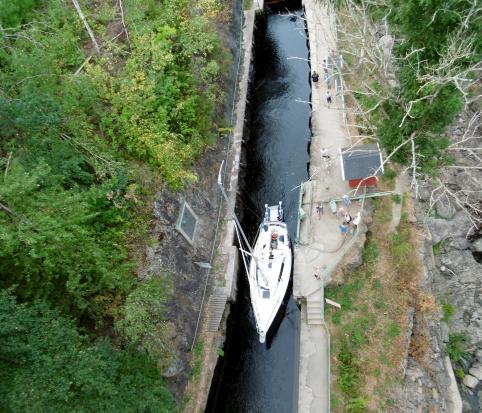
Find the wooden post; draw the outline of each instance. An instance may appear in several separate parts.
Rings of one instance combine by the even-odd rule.
[[[331,300],[327,298],[325,298],[326,303],[331,305],[335,307],[340,309],[341,307],[342,306],[338,303]]]

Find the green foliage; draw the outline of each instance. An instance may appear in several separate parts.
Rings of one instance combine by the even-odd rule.
[[[172,411],[173,405],[172,397],[165,387],[154,364],[146,356],[126,351],[118,351],[113,348],[109,341],[105,340],[90,346],[84,337],[78,334],[73,323],[52,310],[43,302],[36,302],[30,306],[16,303],[14,298],[7,291],[1,291],[0,296],[0,365],[2,372],[0,379],[0,409],[4,412],[83,412],[90,411],[119,412],[165,412]]]
[[[394,194],[393,196],[392,194],[392,198],[391,196],[393,202],[397,204],[400,204],[401,202],[401,198],[399,194]]]
[[[244,10],[251,10],[253,5],[253,0],[245,0],[244,5]]]
[[[29,20],[32,16],[32,10],[40,4],[40,0],[17,0],[13,1],[9,0],[0,0],[0,24],[4,27],[11,28],[17,26],[21,23],[24,23]]]
[[[64,190],[60,180],[46,164],[40,164],[28,173],[20,164],[14,163],[0,188],[0,199],[14,214],[0,213],[0,223],[3,229],[0,235],[0,272],[2,276],[1,284],[4,288],[16,283],[18,294],[24,299],[44,298],[65,310],[79,311],[86,309],[90,298],[104,289],[120,289],[126,291],[132,284],[128,275],[129,267],[126,261],[126,252],[121,243],[121,234],[116,226],[123,221],[122,209],[117,208],[107,197],[115,179],[99,187],[93,187],[85,193],[75,188]]]
[[[448,243],[450,242],[450,238],[446,238],[437,243],[432,246],[434,256],[440,256],[442,248]]]
[[[142,22],[142,29],[131,34],[131,52],[123,70],[117,78],[103,74],[98,76],[99,82],[103,83],[104,99],[110,101],[112,110],[102,120],[103,130],[116,147],[125,148],[129,153],[147,161],[158,168],[172,188],[179,189],[185,182],[196,180],[195,176],[188,170],[188,166],[206,145],[213,142],[214,136],[212,129],[213,103],[223,98],[218,84],[224,57],[219,41],[205,18],[201,16],[194,16],[186,20],[179,18],[182,9],[187,12],[185,1],[177,0],[166,4],[153,15],[150,7],[143,6],[133,14],[127,14],[131,20],[129,24],[136,26]],[[136,0],[126,1],[126,7],[130,10],[140,5]]]
[[[167,364],[172,356],[169,345],[175,327],[166,321],[165,304],[172,294],[172,280],[167,275],[136,284],[132,273],[150,223],[146,206],[154,185],[143,172],[152,167],[174,190],[196,179],[190,168],[196,156],[214,141],[215,105],[223,100],[223,77],[228,59],[209,17],[223,12],[225,5],[217,0],[200,0],[195,8],[190,1],[123,0],[130,43],[121,36],[112,40],[112,29],[118,30],[119,12],[117,3],[97,2],[81,5],[102,47],[102,54],[86,61],[92,45],[71,2],[52,0],[0,0],[0,84],[0,164],[2,168],[0,179],[0,288],[11,288],[19,300],[32,305],[17,305],[12,298],[3,298],[0,331],[0,364],[6,362],[0,390],[0,411],[85,412],[89,411],[162,412],[173,406],[155,368]],[[148,355],[115,350],[108,341],[94,344],[76,331],[74,323],[58,315],[57,311],[76,319],[78,325],[87,326],[115,323],[128,349],[145,349]],[[3,312],[19,319],[5,319]]]
[[[449,339],[446,345],[446,351],[450,358],[454,362],[458,362],[466,353],[466,345],[468,341],[468,337],[464,334],[460,333],[456,333],[452,334],[449,334]]]
[[[464,368],[458,367],[455,370],[455,375],[459,380],[463,380],[465,376],[465,373],[463,369]]]
[[[202,356],[204,348],[204,342],[200,339],[195,345],[193,350],[192,367],[192,371],[191,373],[194,378],[198,379],[200,375],[201,371],[202,363]]]
[[[391,2],[396,8],[390,15],[391,20],[395,25],[399,32],[403,34],[405,41],[400,47],[404,50],[410,50],[411,47],[416,48],[422,48],[421,55],[422,59],[426,59],[430,62],[437,61],[440,55],[440,49],[445,47],[451,36],[462,22],[464,14],[469,6],[469,2],[462,0],[452,0],[448,1],[436,0],[428,2],[423,0],[397,1]],[[477,30],[476,22],[469,22],[472,26],[473,32]]]
[[[353,395],[357,393],[358,389],[359,381],[359,369],[356,363],[354,355],[349,349],[347,345],[343,344],[338,355],[339,365],[339,371],[338,382],[343,392],[349,395]]]
[[[386,332],[386,337],[390,340],[399,336],[401,331],[400,327],[398,324],[391,322],[388,327],[387,331]]]
[[[363,262],[366,266],[371,267],[375,264],[379,254],[378,248],[375,240],[369,235],[368,234],[367,239],[367,240],[362,252],[362,258]]]
[[[402,266],[408,263],[412,250],[412,246],[403,234],[397,233],[393,233],[391,241],[391,253],[397,265]]]
[[[359,348],[368,342],[366,332],[361,324],[362,319],[358,318],[355,321],[347,325],[344,329],[345,333],[349,340],[351,349],[355,350]]]
[[[172,337],[174,333],[174,326],[166,320],[165,307],[167,300],[171,298],[173,291],[173,284],[171,275],[164,275],[160,277],[153,277],[139,284],[127,297],[123,310],[123,318],[116,323],[116,327],[126,339],[129,345],[137,346],[140,345],[145,348],[150,356],[157,360],[163,360],[163,364],[167,364],[172,355]]]
[[[383,174],[381,179],[385,182],[389,183],[389,184],[393,185],[396,177],[397,175],[395,171],[389,167],[385,165],[384,170],[384,174]]]
[[[367,402],[364,398],[360,397],[356,397],[349,400],[346,406],[347,413],[348,412],[353,413],[358,413],[365,412],[367,408]]]
[[[443,321],[447,323],[449,323],[455,313],[455,307],[449,303],[447,302],[442,302]]]

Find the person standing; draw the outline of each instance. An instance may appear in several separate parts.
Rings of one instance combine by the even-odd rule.
[[[351,201],[350,197],[346,194],[344,194],[343,197],[342,196],[344,206],[347,208],[350,206],[351,202]]]
[[[327,71],[326,71],[324,75],[324,77],[327,87],[327,89],[331,89],[331,82],[330,77]]]
[[[319,74],[315,71],[314,70],[311,77],[313,82],[313,83],[317,84],[319,79]]]
[[[329,89],[326,93],[325,97],[326,95],[326,99],[327,103],[329,106],[332,102],[332,97],[330,92]]]
[[[356,216],[353,220],[353,225],[355,229],[355,231],[358,227],[360,223],[361,218],[361,214],[359,211]]]
[[[323,214],[323,205],[320,203],[318,203],[317,207],[316,205],[316,210],[318,217],[318,219],[321,219],[321,217]]]

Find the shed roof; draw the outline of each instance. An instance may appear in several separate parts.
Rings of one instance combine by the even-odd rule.
[[[362,179],[373,175],[378,176],[383,175],[382,155],[378,144],[366,144],[362,145],[358,145],[350,148],[342,148],[341,151],[342,162],[341,163],[343,180]]]

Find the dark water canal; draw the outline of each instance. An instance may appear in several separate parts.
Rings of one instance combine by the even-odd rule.
[[[250,102],[252,117],[249,127],[251,133],[246,145],[245,183],[240,205],[243,210],[242,224],[249,238],[253,240],[262,217],[265,203],[272,205],[282,200],[292,241],[295,237],[299,190],[295,187],[308,178],[308,158],[310,106],[294,100],[310,101],[309,67],[307,62],[308,52],[304,21],[285,14],[269,14],[257,19],[255,42],[255,77]],[[269,333],[265,344],[259,343],[249,296],[249,288],[244,270],[242,267],[239,275],[238,298],[228,322],[228,330],[224,353],[217,365],[206,412],[253,413],[292,413],[297,402],[298,374],[298,361],[297,357],[299,318],[299,311],[291,295],[291,286],[285,299],[285,303]],[[290,12],[302,16],[301,10]]]

